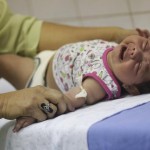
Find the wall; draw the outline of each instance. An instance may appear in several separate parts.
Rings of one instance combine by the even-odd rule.
[[[70,25],[83,26],[119,26],[129,28],[141,27],[142,28],[150,29],[150,0],[8,0],[8,2],[13,11],[24,14],[29,15],[35,16],[41,19]]]
[[[128,28],[133,28],[138,27],[145,28],[150,30],[150,0],[7,0],[11,8],[14,12],[38,17],[40,19],[71,25],[80,26],[118,26]],[[0,83],[5,86],[0,86],[0,93],[13,90],[11,86],[9,89],[9,83],[8,83],[2,79],[0,79]]]

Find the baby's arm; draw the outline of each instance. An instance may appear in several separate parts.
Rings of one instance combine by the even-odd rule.
[[[83,97],[79,98],[75,98],[76,95],[81,92],[81,88],[79,87],[75,87],[70,90],[64,94],[70,99],[70,100],[75,108],[78,108],[84,106],[86,104],[93,104],[101,100],[105,97],[106,94],[104,90],[97,82],[97,81],[92,78],[88,78],[84,80],[82,85],[85,90],[87,93],[87,97],[85,98]]]

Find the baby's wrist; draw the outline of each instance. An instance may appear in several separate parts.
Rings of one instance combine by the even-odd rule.
[[[82,97],[82,95],[80,95],[81,91],[81,88],[79,87],[75,87],[73,88],[67,92],[65,93],[65,97],[66,95],[76,109],[77,108],[84,106],[86,104],[86,100],[87,96],[84,92]]]
[[[82,85],[81,84],[80,89],[81,91],[77,94],[75,96],[76,99],[81,98],[85,98],[86,101],[87,99],[87,93],[85,89],[84,89]]]

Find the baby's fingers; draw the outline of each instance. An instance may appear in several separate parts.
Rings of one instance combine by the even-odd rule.
[[[18,132],[19,130],[32,124],[37,121],[35,120],[37,119],[35,119],[31,117],[21,117],[17,119],[16,122],[15,126],[13,130],[13,132]]]

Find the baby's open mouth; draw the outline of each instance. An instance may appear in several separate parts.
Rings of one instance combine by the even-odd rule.
[[[127,48],[126,46],[122,46],[120,52],[120,59],[123,60],[124,60],[125,52]]]

